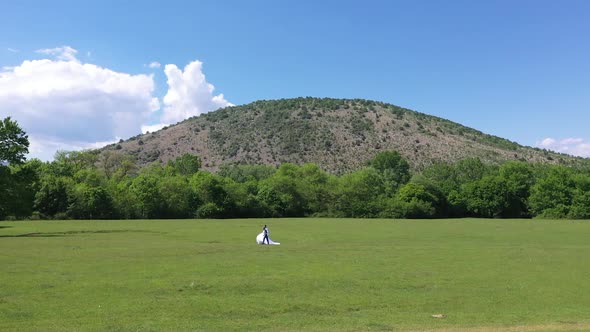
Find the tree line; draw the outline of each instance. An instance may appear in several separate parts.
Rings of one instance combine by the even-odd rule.
[[[469,158],[453,163],[436,163],[419,172],[411,172],[409,165],[397,151],[380,152],[360,170],[338,176],[325,172],[316,164],[295,165],[287,163],[279,166],[225,164],[215,173],[202,170],[199,156],[186,154],[164,164],[156,163],[139,169],[131,157],[112,150],[99,154],[95,151],[58,152],[53,161],[23,160],[29,144],[23,131],[9,118],[0,124],[0,219],[115,219],[202,218],[296,217],[413,218],[479,217],[490,218],[560,218],[583,219],[590,218],[590,168],[527,163],[519,161],[509,161],[499,165],[486,165],[476,158]]]

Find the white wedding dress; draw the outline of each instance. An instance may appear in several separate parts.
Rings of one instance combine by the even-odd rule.
[[[264,235],[263,231],[262,233],[258,234],[256,238],[257,245],[258,244],[263,244]],[[272,245],[280,245],[280,243],[278,242],[274,242],[269,236],[269,244]],[[264,244],[266,244],[265,242]]]

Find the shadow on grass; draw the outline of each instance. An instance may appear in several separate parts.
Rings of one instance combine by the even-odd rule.
[[[0,229],[9,228],[14,227],[12,226],[0,226]]]
[[[150,231],[144,230],[106,230],[86,231],[77,231],[55,232],[38,232],[21,234],[7,235],[0,235],[0,238],[5,238],[28,237],[61,237],[73,235],[84,234],[98,234],[121,233],[161,233],[159,232]]]
[[[60,235],[56,233],[27,233],[25,234],[3,235],[0,235],[0,238],[8,238],[27,237],[58,237],[63,236],[65,235]]]

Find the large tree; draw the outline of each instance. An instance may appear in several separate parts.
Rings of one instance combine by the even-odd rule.
[[[385,191],[381,175],[375,168],[365,168],[355,172],[343,175],[339,179],[335,194],[336,198],[334,204],[334,209],[338,216],[346,217],[365,218],[376,217],[380,209],[379,202],[379,198]]]
[[[20,217],[22,209],[25,205],[23,201],[19,206],[19,201],[24,193],[29,191],[25,189],[31,183],[23,180],[27,179],[26,172],[21,172],[8,166],[9,164],[15,166],[24,162],[25,156],[28,152],[29,141],[27,136],[24,131],[20,128],[16,122],[9,117],[0,121],[0,219],[4,219],[5,217],[10,215]]]
[[[370,166],[377,170],[379,172],[383,182],[385,191],[388,195],[392,196],[397,192],[398,188],[407,183],[410,179],[409,163],[396,151],[385,151],[377,154],[373,159],[369,161]]]
[[[560,166],[550,168],[548,173],[540,179],[531,187],[529,201],[530,209],[533,215],[550,218],[563,218],[567,217],[574,196],[575,186],[576,188],[572,169]]]
[[[535,182],[535,178],[532,165],[519,161],[509,161],[500,166],[499,172],[499,176],[504,179],[508,188],[510,200],[509,205],[502,215],[505,217],[511,217],[515,218],[522,217],[530,217],[530,214],[528,206],[528,198],[530,195],[530,189]]]
[[[29,145],[28,137],[24,131],[19,127],[16,121],[12,121],[10,117],[8,117],[1,121],[0,122],[0,163],[4,164],[7,163],[22,163],[25,159],[25,154],[27,154]]]
[[[190,176],[198,172],[201,167],[201,160],[199,156],[188,154],[190,153],[185,153],[174,160],[169,161],[168,165],[172,167],[177,174],[185,176]]]
[[[506,215],[510,207],[510,204],[513,199],[510,190],[510,186],[507,180],[500,176],[488,175],[479,180],[465,184],[463,189],[464,201],[466,205],[468,212],[477,217],[492,218],[502,217]]]

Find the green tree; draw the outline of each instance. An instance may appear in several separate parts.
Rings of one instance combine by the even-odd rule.
[[[108,150],[103,152],[97,162],[99,170],[109,179],[112,177],[119,179],[129,176],[133,176],[137,174],[138,169],[134,158],[131,156],[118,151],[112,151]]]
[[[113,200],[115,213],[119,218],[126,219],[142,218],[141,205],[137,196],[131,189],[132,181],[134,180],[127,178],[123,178],[118,181],[108,181],[108,190]]]
[[[473,215],[478,217],[491,218],[503,217],[508,209],[511,199],[510,191],[506,180],[503,177],[488,175],[477,181],[465,184],[463,191],[464,199],[466,203],[467,211]]]
[[[574,193],[572,203],[567,216],[570,219],[590,219],[590,191],[585,191],[577,189]]]
[[[28,152],[29,141],[27,136],[24,131],[20,128],[16,122],[9,117],[0,121],[0,220],[10,216],[20,217],[26,202],[18,202],[23,198],[23,194],[28,192],[27,188],[28,184],[25,180],[26,176],[26,170],[20,172],[12,166],[12,170],[8,165],[15,166],[24,162],[25,156]]]
[[[75,173],[71,178],[77,183],[85,183],[90,186],[95,187],[104,186],[107,180],[105,176],[99,171],[95,168],[82,168]]]
[[[39,188],[39,175],[44,165],[39,159],[33,159],[21,164],[11,164],[9,168],[10,173],[4,177],[0,174],[0,182],[8,181],[9,185],[3,188],[8,189],[8,197],[0,200],[6,204],[0,204],[0,206],[4,205],[8,208],[5,214],[21,219],[31,216],[34,209],[35,194]],[[0,188],[3,186],[0,183]],[[0,211],[0,216],[3,214]]]
[[[135,196],[137,204],[137,210],[140,218],[156,218],[160,217],[164,206],[164,201],[159,190],[159,185],[160,177],[150,172],[146,172],[139,175],[133,179],[131,184],[129,187],[130,192]]]
[[[563,218],[567,217],[573,198],[575,188],[575,184],[573,177],[572,170],[562,166],[552,166],[546,175],[538,180],[531,188],[531,194],[529,198],[530,209],[533,215],[536,216],[551,218]]]
[[[413,200],[406,202],[400,200],[394,197],[395,198],[389,198],[384,201],[382,210],[379,214],[379,217],[383,218],[406,219],[421,219],[432,218],[436,212],[435,208],[430,203],[419,200]]]
[[[25,154],[27,154],[29,145],[28,137],[24,131],[20,128],[16,121],[12,121],[10,116],[0,121],[0,164],[2,167],[6,163],[16,163],[16,164],[24,162],[25,158]]]
[[[186,153],[173,160],[169,161],[168,165],[172,167],[177,174],[185,176],[190,176],[198,172],[201,167],[201,160],[198,156]]]
[[[572,219],[590,219],[590,175],[587,175],[586,172],[576,170],[576,172],[572,178],[574,182],[575,186],[572,192],[572,201],[568,211],[567,218]]]
[[[456,168],[452,165],[445,163],[434,163],[423,170],[421,174],[422,176],[438,188],[445,196],[449,195],[451,191],[461,189],[457,177],[457,173]]]
[[[226,181],[225,189],[229,196],[231,201],[235,203],[236,211],[236,216],[249,218],[265,216],[265,211],[258,199],[257,195],[258,193],[258,181],[254,180],[250,180],[245,182]]]
[[[449,217],[464,217],[468,215],[467,210],[467,204],[466,199],[463,194],[461,190],[451,190],[451,192],[447,195],[446,199],[448,203],[447,209]]]
[[[381,174],[375,168],[366,168],[355,172],[343,175],[338,182],[338,186],[335,192],[335,213],[343,217],[359,217],[368,218],[377,216],[381,208],[381,202],[380,197],[384,192],[384,185]]]
[[[373,159],[369,161],[369,165],[375,169],[380,173],[387,195],[394,195],[398,188],[408,182],[410,178],[409,165],[407,161],[396,151],[385,151],[377,154]]]
[[[15,188],[12,180],[12,176],[10,168],[6,166],[0,165],[0,220],[4,219],[8,216],[10,212],[9,204],[11,203],[12,195],[12,188]]]
[[[55,175],[60,176],[73,177],[77,172],[81,170],[95,167],[95,164],[98,159],[96,151],[84,150],[86,151],[66,151],[60,150],[55,153],[53,161],[50,168]]]
[[[334,199],[334,189],[337,184],[334,178],[330,176],[325,172],[316,164],[309,163],[298,167],[293,175],[293,177],[296,182],[297,191],[299,192],[302,197],[304,204],[303,208],[305,215],[311,215],[313,214],[324,215],[328,214],[328,212]]]
[[[510,194],[510,198],[509,205],[504,214],[505,217],[530,217],[530,213],[528,205],[528,198],[530,195],[530,189],[536,180],[531,165],[524,162],[516,161],[508,161],[500,166],[499,172],[499,176],[506,181],[506,185]]]
[[[35,210],[40,212],[43,216],[52,218],[64,216],[68,209],[69,193],[74,184],[71,178],[60,176],[56,176],[50,173],[46,173],[41,177],[39,188],[35,195]]]
[[[190,187],[187,177],[181,176],[171,176],[162,178],[159,184],[159,189],[160,195],[163,199],[164,209],[162,217],[167,218],[191,218],[194,214],[194,208],[196,204],[196,199],[194,194]]]
[[[440,204],[441,195],[437,192],[433,188],[423,184],[414,182],[410,182],[402,186],[395,197],[386,201],[384,209],[379,216],[390,218],[434,218],[437,214],[437,208]]]
[[[288,175],[293,169],[291,164],[284,167],[282,166],[276,174],[269,178],[260,182],[257,198],[263,208],[266,212],[267,216],[276,217],[296,217],[305,215],[305,202],[303,197],[298,190],[297,183],[294,176]]]
[[[489,170],[487,166],[481,162],[480,158],[467,158],[460,161],[455,165],[456,173],[456,180],[459,186],[461,185],[479,180],[489,173]]]
[[[112,198],[105,188],[98,186],[92,186],[86,183],[79,183],[74,186],[69,197],[69,202],[67,210],[68,216],[74,219],[110,219],[114,217],[114,206]]]
[[[254,180],[258,181],[266,179],[272,176],[277,170],[275,167],[266,165],[250,165],[228,164],[222,164],[217,174],[223,177],[229,178],[237,182],[243,183],[249,181]]]
[[[235,205],[225,187],[226,186],[224,178],[204,171],[199,171],[192,176],[189,180],[190,186],[195,194],[196,202],[199,207],[196,210],[196,215],[200,218],[223,217],[230,217],[235,211]],[[207,203],[206,207],[200,208]]]

